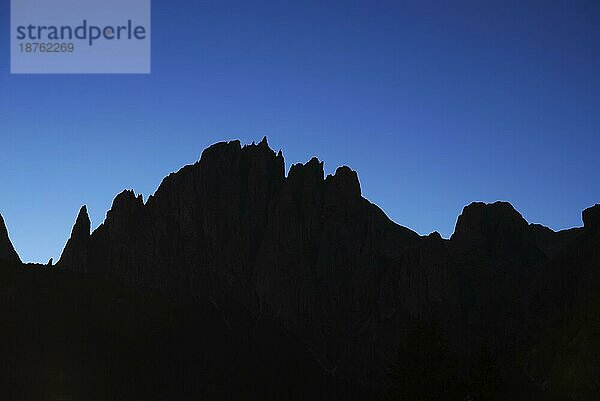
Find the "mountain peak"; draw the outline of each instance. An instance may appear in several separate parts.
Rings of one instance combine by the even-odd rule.
[[[596,233],[600,231],[600,204],[596,204],[589,208],[585,209],[582,213],[582,218],[584,225],[585,230],[592,233]]]
[[[57,265],[59,267],[66,266],[72,269],[85,271],[88,260],[88,246],[90,239],[90,233],[91,225],[86,206],[84,204],[80,209],[70,237],[66,244],[60,259]]]
[[[20,262],[20,259],[11,242],[9,236],[4,220],[0,213],[0,259],[8,261]]]
[[[288,174],[288,179],[294,182],[297,178],[295,177],[301,176],[303,177],[307,175],[311,176],[315,176],[316,180],[322,182],[324,178],[324,171],[323,167],[324,163],[320,161],[314,156],[311,160],[304,164],[300,163],[294,164],[290,167],[290,170]]]
[[[458,218],[454,234],[451,237],[451,241],[464,251],[475,250],[491,256],[503,259],[508,258],[520,257],[533,260],[539,257],[538,252],[532,246],[535,242],[530,226],[520,213],[508,202],[497,202],[489,204],[478,202],[474,202],[464,208],[462,213]]]
[[[481,202],[474,202],[465,207],[462,212],[457,221],[454,233],[451,238],[454,240],[476,240],[486,236],[490,235],[501,227],[511,227],[520,229],[529,225],[519,212],[508,202],[497,201],[493,203],[488,204]]]
[[[144,207],[143,196],[140,194],[136,196],[134,190],[124,190],[114,198],[111,209],[107,214],[107,222],[127,216],[127,217],[140,215]]]
[[[339,193],[349,197],[356,198],[361,197],[361,188],[357,173],[353,170],[346,166],[342,166],[338,168],[333,176],[328,176],[326,181]]]
[[[78,235],[78,236],[85,235],[89,236],[90,232],[91,224],[86,205],[84,205],[80,208],[71,236]]]
[[[200,162],[204,164],[218,162],[222,163],[226,160],[231,158],[231,156],[236,154],[241,151],[242,148],[239,139],[234,141],[226,142],[219,142],[212,145],[207,148],[203,151],[201,155]]]

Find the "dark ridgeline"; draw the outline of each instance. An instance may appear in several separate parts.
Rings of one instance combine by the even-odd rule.
[[[199,162],[168,176],[146,203],[131,190],[117,195],[104,223],[91,234],[87,210],[83,206],[56,269],[4,271],[4,313],[19,324],[4,334],[13,354],[33,343],[49,362],[31,364],[46,369],[41,392],[85,395],[97,399],[309,399],[495,400],[595,399],[600,392],[600,205],[583,212],[584,228],[556,232],[539,225],[529,224],[508,202],[490,204],[474,203],[464,208],[450,241],[435,233],[423,237],[390,221],[380,209],[363,198],[356,173],[345,166],[324,178],[323,164],[316,159],[292,166],[286,178],[282,153],[275,154],[265,140],[242,148],[239,141],[217,144],[205,150]],[[50,352],[34,334],[28,343],[19,343],[17,328],[39,327],[36,316],[62,316],[44,331],[60,351]],[[23,358],[11,371],[18,391],[27,391],[29,364]],[[69,354],[67,367],[52,367],[52,357],[63,358]],[[59,379],[47,372],[61,371]]]

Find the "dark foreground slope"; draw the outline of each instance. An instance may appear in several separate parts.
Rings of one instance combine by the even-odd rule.
[[[66,382],[83,392],[95,389],[132,400],[150,394],[158,399],[593,400],[599,398],[600,351],[600,206],[584,211],[584,228],[555,232],[539,225],[530,224],[509,203],[467,205],[458,220],[453,238],[445,240],[436,233],[423,237],[390,221],[379,208],[362,197],[357,174],[345,166],[326,178],[318,159],[292,166],[286,177],[282,154],[273,152],[266,142],[242,147],[239,142],[219,143],[204,151],[200,161],[167,177],[145,204],[133,191],[125,191],[116,197],[104,223],[93,232],[84,206],[79,215],[57,268],[49,271],[6,271],[6,320],[20,322],[2,334],[16,356],[31,342],[37,353],[51,360],[73,354],[92,370],[55,370],[56,365],[37,364],[35,358],[20,359],[14,383],[35,383],[21,387],[29,390],[46,388],[36,381],[39,375],[27,375],[41,366],[47,371],[44,384]],[[40,334],[38,321],[58,321]],[[47,347],[43,337],[58,338],[56,347]]]
[[[0,394],[2,399],[24,400],[296,400],[361,399],[360,393],[348,394],[344,385],[321,370],[301,344],[283,332],[276,322],[267,319],[249,322],[243,311],[222,300],[231,307],[225,312],[206,299],[173,298],[149,290],[139,291],[97,276],[53,271],[41,266],[23,266],[0,262],[0,318],[3,324],[0,336]]]

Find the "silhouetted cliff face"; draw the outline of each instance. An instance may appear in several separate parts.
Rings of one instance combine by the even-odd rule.
[[[323,163],[314,158],[305,164],[292,165],[286,178],[282,153],[275,154],[264,139],[260,143],[242,147],[238,141],[215,144],[203,152],[200,161],[166,177],[154,195],[145,202],[131,190],[117,195],[104,223],[89,236],[89,220],[83,207],[59,264],[59,269],[116,277],[132,285],[153,288],[208,300],[231,326],[242,332],[252,333],[258,321],[275,321],[290,337],[298,340],[329,373],[372,388],[383,388],[386,370],[414,321],[436,322],[459,361],[459,370],[465,375],[476,353],[489,346],[504,369],[520,379],[529,380],[530,371],[520,366],[523,358],[547,359],[548,352],[530,353],[546,341],[543,332],[556,318],[549,312],[566,290],[577,289],[588,295],[574,294],[565,311],[580,311],[592,289],[600,285],[591,272],[600,264],[591,244],[598,239],[598,206],[584,212],[585,229],[575,229],[556,233],[545,227],[528,223],[509,203],[499,202],[492,204],[474,203],[464,208],[450,241],[442,239],[437,232],[425,238],[389,220],[380,209],[362,197],[358,176],[349,167],[340,167],[334,175],[324,176]],[[560,266],[576,262],[575,269],[587,272],[588,281],[580,281],[578,273],[569,278]],[[589,256],[578,255],[584,247]]]
[[[13,246],[9,238],[8,231],[5,225],[4,218],[0,214],[0,259],[11,262],[19,262],[20,264],[20,259]]]
[[[417,267],[430,255],[424,249],[429,243],[443,251],[443,240],[421,239],[417,234],[390,221],[379,208],[362,198],[357,174],[346,167],[339,168],[334,175],[324,178],[323,164],[314,158],[305,165],[294,165],[286,179],[283,157],[270,149],[265,139],[260,144],[241,147],[239,142],[219,143],[204,151],[199,162],[167,177],[146,204],[130,190],[117,196],[105,222],[90,236],[89,243],[72,237],[58,268],[115,275],[129,283],[210,297],[219,302],[241,303],[253,316],[276,316],[284,327],[305,342],[324,367],[336,372],[359,371],[370,377],[373,363],[379,367],[376,375],[381,376],[386,352],[394,346],[395,331],[407,314],[430,315],[435,308],[458,309],[455,280],[447,280],[453,273],[448,260],[426,269]],[[415,293],[409,301],[397,296],[403,293]],[[66,255],[82,255],[87,253],[90,258],[72,257]],[[385,341],[385,348],[373,346]]]

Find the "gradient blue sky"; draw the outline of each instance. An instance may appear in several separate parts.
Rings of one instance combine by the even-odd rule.
[[[364,196],[381,207],[394,220],[423,234],[436,230],[449,237],[462,207],[472,201],[509,200],[528,220],[560,229],[581,225],[581,209],[600,201],[600,7],[598,1],[486,1],[330,2],[274,3],[182,0],[153,0],[152,74],[148,76],[104,75],[9,75],[9,1],[0,2],[0,152],[0,208],[18,252],[25,261],[45,262],[59,257],[80,206],[87,203],[94,228],[101,223],[115,195],[126,187],[151,195],[165,175],[197,160],[202,150],[214,142],[239,138],[245,144],[267,135],[274,150],[283,149],[287,166],[319,156],[329,174],[344,163],[359,172]]]

